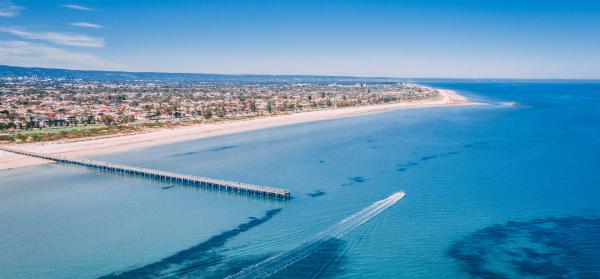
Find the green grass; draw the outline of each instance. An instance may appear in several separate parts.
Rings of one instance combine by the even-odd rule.
[[[16,135],[32,136],[40,134],[57,133],[68,132],[66,133],[73,132],[83,132],[86,130],[91,130],[98,129],[104,126],[105,127],[107,127],[103,125],[93,125],[89,126],[68,127],[62,128],[49,128],[41,129],[25,130],[21,130],[13,132]]]
[[[26,142],[38,142],[51,141],[63,139],[72,139],[94,137],[118,134],[124,134],[137,132],[152,128],[169,127],[177,124],[161,123],[143,123],[145,124],[122,125],[116,126],[96,125],[60,128],[51,128],[13,131],[6,135],[2,136],[1,140],[5,140],[11,142],[21,143]]]

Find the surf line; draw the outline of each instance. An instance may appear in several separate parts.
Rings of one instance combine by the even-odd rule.
[[[319,249],[323,244],[332,239],[338,239],[366,223],[393,205],[405,196],[405,193],[401,191],[393,194],[385,199],[376,202],[354,214],[342,220],[325,230],[315,235],[312,240],[308,241],[296,248],[286,252],[282,252],[253,265],[247,267],[235,274],[225,277],[230,279],[237,278],[267,278],[303,259]]]

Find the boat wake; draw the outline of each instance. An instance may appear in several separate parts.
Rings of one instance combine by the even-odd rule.
[[[309,241],[290,251],[279,253],[260,262],[245,268],[235,274],[231,275],[225,278],[267,278],[288,267],[302,260],[318,250],[322,246],[332,240],[341,238],[345,235],[366,223],[393,205],[399,200],[403,198],[405,194],[404,192],[397,192],[385,199],[376,202],[354,214],[346,218],[327,229],[317,234]]]

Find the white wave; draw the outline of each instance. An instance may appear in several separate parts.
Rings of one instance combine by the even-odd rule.
[[[305,258],[320,248],[322,244],[333,238],[338,239],[369,221],[393,205],[399,200],[403,198],[405,194],[404,192],[397,192],[385,199],[376,202],[356,213],[346,218],[327,229],[319,233],[311,240],[290,251],[280,253],[256,264],[250,266],[232,275],[225,278],[267,278],[284,269]]]

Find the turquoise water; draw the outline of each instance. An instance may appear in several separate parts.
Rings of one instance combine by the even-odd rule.
[[[0,278],[55,278],[226,277],[280,252],[293,251],[348,216],[403,189],[406,196],[370,221],[339,238],[325,238],[308,255],[274,275],[285,278],[329,277],[350,278],[537,278],[553,277],[600,278],[600,83],[582,82],[442,82],[429,85],[458,90],[469,97],[490,102],[485,106],[408,110],[275,128],[95,157],[101,160],[287,188],[295,199],[283,202],[255,199],[178,186],[174,187],[138,178],[109,175],[91,170],[53,164],[0,172]],[[516,100],[516,108],[502,103]]]

